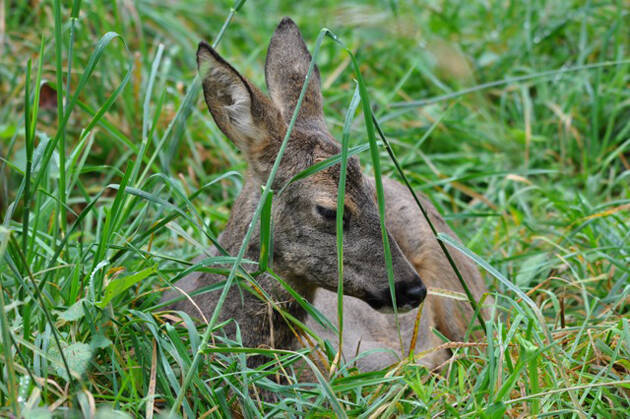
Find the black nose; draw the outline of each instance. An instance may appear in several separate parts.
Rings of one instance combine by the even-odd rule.
[[[395,284],[396,304],[399,310],[407,311],[420,305],[425,299],[427,292],[426,288],[418,276],[415,280],[403,282],[398,282]],[[368,294],[364,299],[374,310],[391,309],[393,305],[389,287],[376,294]]]
[[[413,282],[403,282],[396,284],[396,302],[398,307],[408,306],[417,307],[425,299],[427,292],[426,287],[419,281],[415,281]]]

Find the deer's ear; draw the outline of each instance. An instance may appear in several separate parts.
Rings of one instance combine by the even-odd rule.
[[[307,74],[310,63],[312,58],[297,26],[290,18],[285,17],[278,25],[271,39],[265,63],[265,75],[267,87],[273,101],[280,109],[285,122],[289,122],[292,116]],[[315,66],[304,98],[298,116],[296,123],[326,130],[323,112],[319,70]]]
[[[256,87],[252,85],[243,77],[210,46],[203,41],[198,46],[197,57],[198,70],[202,80],[203,92],[207,106],[218,126],[250,160],[254,158],[255,150],[262,150],[275,141],[278,120],[281,121],[277,109]]]

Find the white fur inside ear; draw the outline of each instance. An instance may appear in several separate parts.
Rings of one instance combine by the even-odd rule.
[[[210,78],[212,76],[220,87],[217,94],[230,99],[231,105],[224,105],[224,111],[233,127],[234,131],[246,139],[255,139],[259,133],[251,114],[251,99],[250,94],[241,79],[229,73],[223,68],[218,67],[211,70]]]
[[[239,137],[238,140],[246,142],[251,142],[251,140],[257,140],[261,133],[255,124],[251,112],[251,97],[249,92],[242,79],[223,63],[219,62],[210,52],[203,50],[199,54],[199,72],[204,79],[208,78],[213,80],[213,84],[216,90],[212,93],[218,99],[219,106],[223,109],[219,110],[228,118],[231,132]]]

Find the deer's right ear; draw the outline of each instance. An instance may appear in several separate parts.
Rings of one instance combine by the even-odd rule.
[[[279,106],[286,123],[290,121],[303,86],[312,58],[297,25],[289,18],[285,16],[276,28],[269,45],[265,66],[265,76],[268,89],[272,100]],[[315,65],[302,103],[296,123],[306,125],[323,131],[327,131],[322,106],[323,101],[320,86],[320,77],[318,69]]]
[[[253,150],[262,150],[273,142],[274,121],[269,119],[273,114],[278,112],[264,95],[243,77],[210,46],[203,41],[198,46],[197,57],[198,70],[202,80],[203,91],[206,103],[217,125],[230,140],[247,156],[251,158]]]

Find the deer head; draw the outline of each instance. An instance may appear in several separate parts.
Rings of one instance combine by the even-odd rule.
[[[197,58],[206,103],[217,125],[241,151],[249,165],[246,181],[261,185],[266,181],[295,108],[311,60],[311,56],[297,27],[291,19],[285,18],[279,24],[271,40],[265,64],[265,76],[270,99],[240,74],[206,43],[200,43]],[[338,281],[336,243],[336,205],[340,166],[336,165],[290,185],[273,200],[273,269],[306,295],[317,287],[336,290]],[[348,161],[344,216],[344,293],[364,300],[376,309],[392,309],[392,302],[386,271],[383,244],[373,186],[369,179],[362,174],[358,159],[352,156]],[[315,67],[274,183],[274,189],[278,190],[293,176],[317,162],[340,153],[340,146],[327,130],[324,117],[319,70]],[[402,253],[394,239],[388,232],[391,248],[397,306],[401,310],[408,310],[420,304],[426,295],[426,289],[417,273]],[[259,194],[248,199],[239,199],[232,210],[232,218],[248,213],[243,207],[253,208],[259,198]],[[247,224],[251,220],[241,217],[242,223]],[[247,190],[260,191],[259,186]]]

